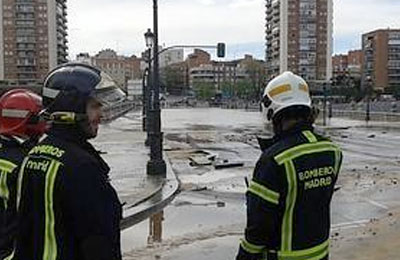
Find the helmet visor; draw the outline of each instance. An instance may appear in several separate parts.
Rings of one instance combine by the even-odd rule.
[[[101,77],[102,79],[96,87],[92,97],[94,98],[98,101],[104,106],[112,106],[112,105],[123,101],[126,99],[126,95],[108,75],[104,73],[101,73]]]

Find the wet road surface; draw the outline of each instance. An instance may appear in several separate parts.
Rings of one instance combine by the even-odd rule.
[[[182,193],[164,210],[163,215],[156,224],[149,220],[135,226],[123,233],[123,249],[126,259],[193,259],[197,260],[216,259],[233,259],[237,251],[239,239],[242,235],[246,220],[244,194],[246,189],[244,178],[251,176],[254,165],[260,154],[255,139],[256,134],[269,135],[264,129],[261,113],[232,110],[210,109],[171,109],[163,111],[163,128],[168,156],[173,167],[182,183]],[[396,213],[400,207],[399,196],[400,192],[398,183],[400,175],[400,131],[398,127],[363,126],[362,122],[335,120],[330,127],[318,130],[329,136],[343,148],[344,160],[338,183],[341,188],[334,196],[332,203],[332,220],[333,256],[340,253],[342,243],[374,222]],[[244,163],[243,167],[216,170],[210,165],[189,166],[190,158],[198,155],[200,151],[230,161],[240,161]],[[369,228],[364,233],[380,232]],[[154,234],[160,236],[155,239]]]

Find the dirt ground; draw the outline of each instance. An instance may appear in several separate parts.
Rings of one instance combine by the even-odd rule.
[[[386,217],[380,219],[372,220],[364,227],[355,230],[339,231],[333,234],[331,249],[331,259],[334,260],[389,260],[400,259],[400,208],[398,208],[393,211],[389,212]]]

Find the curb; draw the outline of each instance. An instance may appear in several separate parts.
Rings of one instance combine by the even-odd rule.
[[[164,153],[164,157],[167,165],[167,175],[165,180],[162,186],[158,189],[151,195],[145,198],[136,204],[136,206],[131,206],[123,210],[123,218],[120,223],[120,227],[121,231],[129,228],[139,223],[165,208],[175,197],[179,193],[180,189],[180,183],[176,175],[172,169],[170,161],[168,157]]]
[[[125,211],[135,207],[143,203],[148,200],[152,197],[156,195],[159,191],[160,192],[167,181],[168,180],[163,180],[161,184],[156,187],[158,188],[155,189],[150,193],[139,200],[131,204],[127,204],[123,209]]]

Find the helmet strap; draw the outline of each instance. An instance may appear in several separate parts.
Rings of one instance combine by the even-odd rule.
[[[72,112],[54,112],[50,114],[50,121],[53,123],[60,124],[64,124],[71,125],[79,123],[79,122],[87,120],[87,115],[85,114],[80,114]]]
[[[88,120],[88,116],[85,114],[70,112],[53,112],[50,116],[50,121],[54,124],[75,126],[78,131],[87,139],[93,138],[90,128]]]

